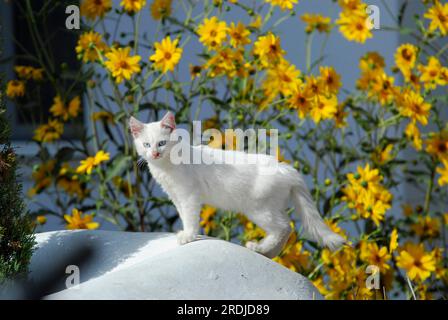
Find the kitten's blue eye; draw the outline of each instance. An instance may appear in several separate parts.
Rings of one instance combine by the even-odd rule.
[[[150,148],[151,147],[150,143],[146,142],[144,143],[143,144],[144,148]]]
[[[166,140],[163,140],[159,142],[158,145],[159,146],[161,147],[162,146],[166,145]]]

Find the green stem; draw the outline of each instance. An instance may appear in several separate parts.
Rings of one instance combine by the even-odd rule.
[[[311,33],[312,34],[307,34],[306,39],[306,45],[305,43],[306,49],[306,67],[307,73],[308,75],[311,71],[311,64],[312,46],[312,42],[313,34]]]
[[[436,172],[434,163],[433,165],[432,163],[430,179],[428,183],[428,186],[427,191],[425,197],[424,209],[424,213],[427,214],[429,213],[430,205],[431,198],[434,185],[435,172]]]

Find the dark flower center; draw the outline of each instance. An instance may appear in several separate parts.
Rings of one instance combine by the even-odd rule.
[[[121,61],[118,63],[118,67],[122,69],[127,69],[129,68],[129,64],[125,61]]]

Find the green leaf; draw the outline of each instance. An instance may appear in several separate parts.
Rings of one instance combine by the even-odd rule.
[[[122,118],[126,116],[126,112],[124,111],[120,111],[114,114],[114,121],[117,123],[119,123]]]
[[[118,155],[113,161],[111,166],[107,171],[106,178],[106,182],[110,181],[113,177],[121,175],[123,171],[127,168],[132,159],[131,156],[122,155]]]

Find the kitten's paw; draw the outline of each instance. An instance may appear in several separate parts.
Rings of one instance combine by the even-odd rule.
[[[183,245],[193,241],[196,239],[196,234],[189,232],[187,232],[183,230],[177,233],[177,240],[180,245]]]

